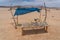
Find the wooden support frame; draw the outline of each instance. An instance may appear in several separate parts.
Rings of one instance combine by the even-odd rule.
[[[44,26],[45,33],[46,32],[48,32],[48,26]]]
[[[16,22],[14,16],[12,12],[12,8],[10,8],[10,13],[11,11],[12,18],[14,22],[15,27],[14,25],[15,29],[17,29],[17,27]]]
[[[45,1],[43,0],[44,2],[45,13],[45,17],[44,22],[46,22],[47,16],[47,11]]]
[[[18,14],[17,16],[17,20],[16,18],[17,24],[18,26]]]
[[[44,27],[37,26],[36,27],[32,27],[33,31],[34,29],[39,27],[39,29],[43,28],[44,30],[44,32],[48,32],[48,26],[42,26]],[[20,34],[21,36],[25,35],[23,34],[24,28],[28,28],[30,27],[21,27],[20,30],[21,33]]]
[[[40,20],[39,18],[39,22],[43,21],[41,19],[41,12],[39,15]]]

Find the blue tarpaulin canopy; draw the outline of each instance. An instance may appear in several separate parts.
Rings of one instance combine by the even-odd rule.
[[[37,8],[17,8],[15,12],[14,16],[19,15],[28,14],[26,13],[34,12],[35,11],[40,12],[41,9]]]

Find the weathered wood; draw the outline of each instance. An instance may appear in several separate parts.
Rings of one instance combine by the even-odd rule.
[[[41,29],[45,27],[35,26],[33,27],[23,27],[22,26],[23,30],[27,30],[36,29]]]
[[[46,33],[47,31],[48,33],[48,26],[45,26],[44,28]]]

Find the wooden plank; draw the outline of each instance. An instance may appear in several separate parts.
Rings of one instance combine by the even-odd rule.
[[[22,30],[28,30],[37,29],[41,29],[45,27],[34,26],[36,27],[22,27]]]

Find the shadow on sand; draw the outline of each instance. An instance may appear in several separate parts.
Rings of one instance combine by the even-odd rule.
[[[43,29],[34,29],[32,30],[23,30],[23,35],[27,35],[38,34],[47,33],[49,32],[47,32]]]

